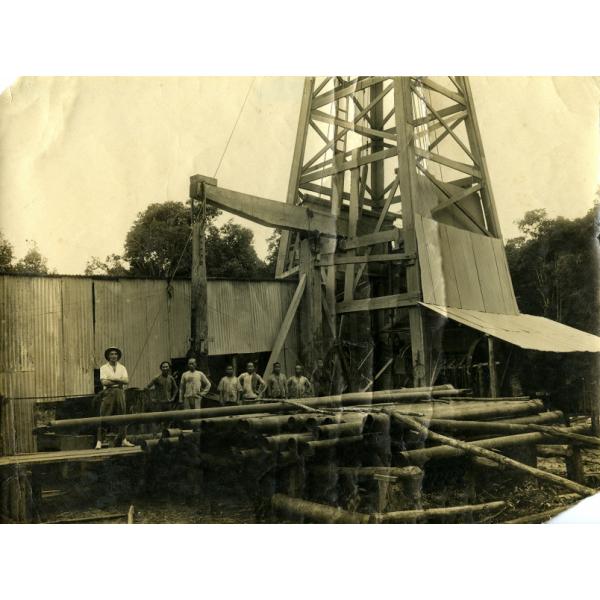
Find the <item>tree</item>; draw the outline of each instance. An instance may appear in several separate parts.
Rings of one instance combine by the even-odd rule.
[[[599,225],[598,212],[600,207],[595,206],[583,217],[571,220],[560,217],[550,219],[545,210],[528,211],[518,223],[522,235],[507,241],[506,252],[514,288],[520,311],[524,313],[543,316],[596,335],[600,333],[598,286],[599,282],[598,269],[599,246],[597,237]],[[567,403],[567,408],[587,393],[598,393],[594,388],[597,375],[595,357],[577,354],[532,353],[528,352],[514,362],[522,373],[522,382],[529,393],[541,390],[552,390]]]
[[[190,208],[181,202],[166,202],[161,204],[152,204],[144,211],[139,214],[126,236],[124,252],[122,256],[115,254],[110,255],[103,261],[94,256],[88,263],[85,274],[99,274],[143,276],[162,278],[177,276],[190,276],[192,255]],[[208,204],[206,208],[206,253],[207,273],[209,277],[227,277],[246,278],[271,277],[270,272],[264,262],[259,259],[253,246],[253,234],[250,229],[229,221],[219,228],[214,224],[214,220],[221,212]]]
[[[39,274],[48,274],[49,270],[47,264],[47,259],[43,257],[38,248],[36,243],[28,240],[30,247],[25,256],[16,263],[13,270],[18,273]]]
[[[0,272],[7,272],[12,270],[13,268],[14,253],[12,244],[6,239],[4,235],[0,231]]]
[[[267,256],[265,262],[270,277],[275,277],[276,267],[281,237],[281,230],[276,228],[267,240]]]
[[[122,257],[116,254],[112,254],[107,256],[104,261],[97,257],[93,256],[88,262],[85,269],[85,275],[91,276],[103,274],[117,276],[122,276],[129,275],[129,268],[123,261]]]
[[[259,259],[253,245],[254,234],[251,230],[229,220],[220,229],[213,225],[208,228],[206,238],[206,253],[207,275],[211,277],[249,278],[266,277],[268,270],[264,262]]]

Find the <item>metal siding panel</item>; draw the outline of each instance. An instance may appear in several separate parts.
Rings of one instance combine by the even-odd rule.
[[[123,355],[122,361],[128,371],[130,387],[139,387],[146,384],[145,377],[146,366],[145,343],[149,333],[146,312],[146,297],[145,280],[120,280],[120,297],[122,304],[122,320],[123,326],[122,331],[123,339],[122,343]]]
[[[145,381],[142,385],[147,385],[152,376],[158,374],[160,370],[159,366],[162,361],[170,359],[169,322],[168,316],[167,293],[167,287],[165,281],[146,281],[147,294],[146,297],[146,312],[149,331],[149,337],[145,353],[146,357],[145,361],[146,367],[144,373]]]
[[[454,320],[467,326],[526,349],[551,352],[600,352],[600,337],[593,335],[542,317],[523,314],[497,314],[486,312],[438,306],[422,303],[426,307],[446,317]]]
[[[121,297],[121,289],[122,281],[108,281],[96,280],[93,282],[94,292],[95,318],[94,331],[95,366],[98,368],[105,363],[104,351],[108,346],[123,347],[123,307]]]
[[[208,282],[208,305],[209,349],[210,355],[221,355],[263,352],[270,351],[292,296],[296,284],[285,282],[273,282],[231,281],[217,280]],[[290,351],[297,352],[297,335],[295,335],[286,343]]]
[[[93,373],[94,363],[94,344],[92,286],[92,281],[88,279],[70,278],[61,278],[62,308],[63,354],[64,395],[80,395],[93,393],[94,389]]]
[[[190,301],[191,295],[191,284],[187,281],[176,281],[171,284],[171,293],[167,301],[169,327],[170,349],[170,358],[185,357],[189,347],[191,315]],[[209,329],[210,327],[210,318],[209,320]]]

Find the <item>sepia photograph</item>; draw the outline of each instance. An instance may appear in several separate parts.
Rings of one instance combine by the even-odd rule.
[[[152,77],[20,77],[1,93],[0,104],[0,522],[4,524],[529,524],[600,518],[590,507],[600,486],[599,310],[600,77],[330,75],[326,76]]]

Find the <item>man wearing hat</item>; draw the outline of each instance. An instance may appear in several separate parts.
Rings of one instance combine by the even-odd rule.
[[[108,362],[100,367],[100,379],[103,386],[102,398],[100,408],[100,417],[106,416],[124,414],[126,410],[124,391],[124,387],[128,384],[128,374],[126,368],[119,362],[122,356],[122,351],[116,347],[110,347],[105,350],[104,356]],[[120,445],[131,447],[134,445],[126,439],[126,426],[117,427],[117,446],[121,440]],[[98,429],[96,449],[102,448],[103,434],[103,429],[101,425]]]

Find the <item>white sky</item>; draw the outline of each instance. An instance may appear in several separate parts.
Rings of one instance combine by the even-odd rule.
[[[91,255],[103,257],[112,252],[121,253],[125,236],[137,213],[153,202],[187,199],[189,176],[196,173],[213,176],[252,78],[104,78],[21,78],[0,96],[0,228],[21,256],[27,249],[26,240],[35,240],[53,268],[62,273],[81,273]],[[514,222],[528,209],[546,207],[551,215],[581,216],[591,205],[598,179],[599,136],[598,115],[600,84],[593,78],[528,78],[478,77],[471,82],[504,238],[518,234]],[[221,186],[283,201],[286,191],[302,87],[301,78],[261,77],[254,79],[248,100],[217,175]],[[254,231],[258,254],[264,257],[269,230],[246,222]]]

